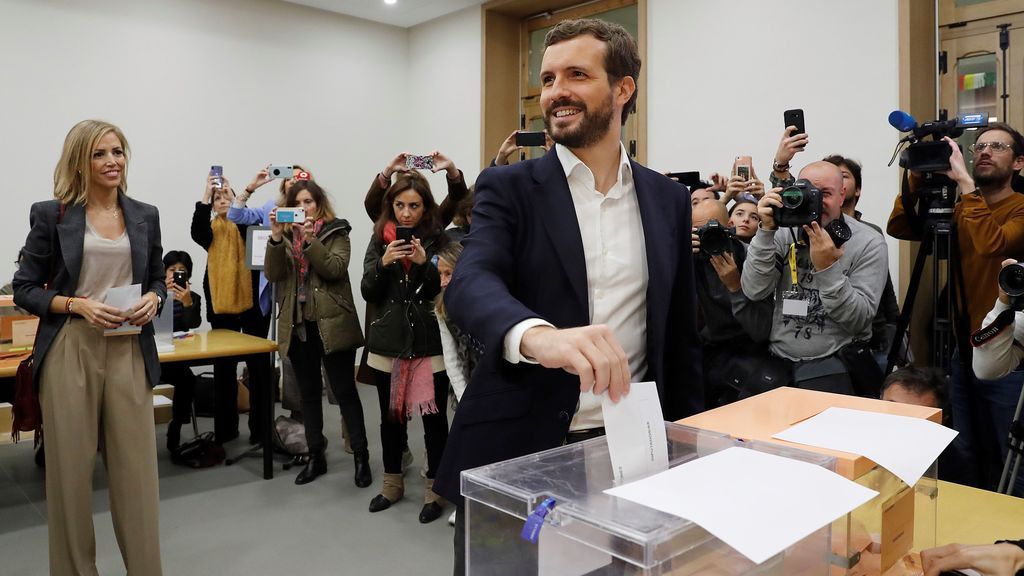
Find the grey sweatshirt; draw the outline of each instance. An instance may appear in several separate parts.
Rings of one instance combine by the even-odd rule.
[[[774,315],[770,338],[770,351],[777,356],[793,360],[809,360],[830,356],[843,346],[854,341],[868,341],[871,337],[872,325],[886,281],[888,270],[887,248],[884,238],[866,225],[851,218],[844,218],[852,233],[851,239],[844,244],[841,258],[826,270],[816,271],[810,261],[809,246],[797,246],[797,268],[799,298],[808,302],[808,313],[805,317],[783,316],[783,294],[793,289],[789,261],[789,250],[799,229],[768,231],[759,228],[750,244],[741,277],[742,290],[747,297],[756,302],[774,298]]]

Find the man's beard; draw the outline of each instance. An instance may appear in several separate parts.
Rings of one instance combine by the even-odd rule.
[[[600,141],[606,134],[613,115],[613,98],[610,93],[606,105],[592,112],[589,111],[583,102],[564,100],[553,102],[544,116],[544,125],[553,141],[569,148],[586,148]],[[552,128],[553,115],[550,111],[561,106],[572,106],[579,109],[583,116],[582,120],[575,129],[565,129],[557,130]]]
[[[996,189],[1004,187],[1008,184],[1014,173],[1011,167],[1002,168],[989,163],[987,175],[979,173],[979,168],[976,164],[972,170],[972,176],[976,186],[980,188],[987,188]]]

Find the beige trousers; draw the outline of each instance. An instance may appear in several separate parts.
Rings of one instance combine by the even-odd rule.
[[[58,334],[41,366],[40,393],[45,435],[46,481],[50,574],[54,576],[96,576],[92,499],[92,481],[97,449],[101,450],[107,471],[114,529],[128,576],[161,576],[158,519],[159,500],[155,434],[152,397],[137,336],[106,336],[82,319],[72,317]]]

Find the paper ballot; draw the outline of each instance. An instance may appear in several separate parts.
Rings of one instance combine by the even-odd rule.
[[[602,407],[609,454],[616,484],[668,469],[668,451],[663,414],[655,381],[630,384],[630,393],[620,399],[618,403],[613,403],[607,394],[602,395]]]
[[[782,440],[861,455],[868,458],[893,473],[910,486],[914,486],[928,468],[956,436],[957,432],[941,425],[924,419],[841,408],[832,407],[773,436]]]
[[[817,465],[744,448],[734,447],[687,462],[669,470],[625,485],[606,490],[608,494],[693,521],[758,565],[762,563],[876,496],[877,492],[859,485]]]
[[[108,289],[104,301],[105,304],[112,306],[125,313],[138,303],[142,296],[142,288],[140,283],[127,286],[115,287]],[[141,327],[126,322],[116,328],[109,329],[105,329],[104,336],[115,336],[137,334],[141,333]]]

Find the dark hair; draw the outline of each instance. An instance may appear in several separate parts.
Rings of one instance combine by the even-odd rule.
[[[758,203],[748,197],[746,198],[740,198],[735,201],[728,211],[730,218],[737,207],[743,204],[752,204],[756,207]],[[754,213],[756,214],[756,209]],[[759,218],[761,217],[757,214]]]
[[[470,225],[470,219],[474,202],[473,198],[474,194],[474,187],[470,186],[468,189],[468,193],[458,204],[454,215],[453,216],[452,221],[455,226],[462,228]]]
[[[309,192],[317,205],[318,213],[312,216],[316,219],[323,218],[326,222],[335,219],[335,215],[329,198],[324,190],[314,180],[297,180],[291,187],[284,200],[284,207],[290,207],[297,206],[297,195],[304,190]]]
[[[416,229],[416,237],[423,238],[441,229],[439,208],[433,196],[428,182],[425,177],[417,172],[406,172],[399,175],[396,180],[388,189],[383,197],[381,214],[374,226],[374,236],[383,242],[383,230],[388,222],[397,220],[394,214],[393,204],[396,197],[405,191],[412,190],[420,196],[423,203],[424,213]]]
[[[163,262],[165,270],[176,264],[181,264],[185,266],[187,272],[188,278],[191,278],[193,270],[193,260],[187,252],[179,250],[171,250],[166,253],[163,258]]]
[[[990,131],[997,130],[1005,132],[1011,136],[1013,153],[1015,157],[1024,155],[1024,136],[1019,132],[1004,122],[991,122],[985,127],[978,130],[978,137]]]
[[[947,401],[946,385],[944,375],[940,371],[933,368],[921,368],[908,366],[899,369],[890,374],[884,379],[881,389],[882,396],[891,385],[898,385],[917,395],[934,394],[940,408],[945,409]]]
[[[854,160],[838,154],[833,154],[825,157],[823,160],[841,168],[846,167],[854,177],[856,189],[862,189],[862,168],[861,164]],[[848,191],[852,193],[854,191]]]
[[[621,25],[596,19],[576,19],[562,21],[551,29],[545,36],[544,48],[584,35],[589,35],[605,43],[606,48],[604,66],[609,78],[609,85],[627,76],[631,77],[636,84],[641,68],[641,61],[636,41]],[[622,109],[621,124],[625,124],[629,115],[636,107],[638,87]]]

